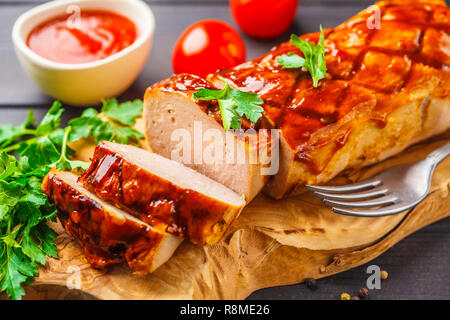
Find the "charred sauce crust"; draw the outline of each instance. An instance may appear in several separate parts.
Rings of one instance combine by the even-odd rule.
[[[132,271],[136,274],[148,274],[156,250],[163,237],[162,233],[153,231],[144,225],[128,219],[122,220],[108,213],[99,203],[83,194],[56,176],[54,172],[50,172],[44,179],[42,185],[43,190],[56,205],[58,209],[57,215],[68,234],[77,239],[83,248],[86,258],[92,267],[100,269],[126,261]]]
[[[174,184],[155,175],[129,162],[120,155],[108,149],[101,141],[96,148],[90,167],[84,172],[79,181],[89,190],[102,199],[115,205],[134,215],[143,221],[160,230],[188,239],[194,243],[203,245],[215,243],[225,231],[229,223],[224,220],[229,209],[229,205],[222,203],[189,189],[183,189]]]

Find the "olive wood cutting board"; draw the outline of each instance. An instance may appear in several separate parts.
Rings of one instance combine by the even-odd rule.
[[[26,299],[96,298],[101,299],[244,299],[256,290],[267,287],[300,283],[306,278],[320,278],[333,275],[366,263],[380,255],[406,236],[423,227],[450,215],[450,157],[438,166],[434,175],[430,192],[424,201],[412,210],[394,216],[377,218],[359,218],[336,215],[309,192],[296,197],[277,201],[260,195],[249,204],[228,231],[226,236],[218,245],[207,247],[198,246],[185,241],[170,260],[152,274],[144,277],[132,275],[125,265],[114,267],[106,271],[93,270],[85,259],[77,242],[65,234],[59,223],[54,226],[60,234],[57,240],[59,259],[50,259],[32,286],[28,288]],[[394,165],[419,160],[436,148],[450,140],[450,132],[409,148],[397,156],[367,168],[345,173],[335,179],[334,183],[346,183],[365,178]],[[93,145],[78,146],[78,157],[86,159],[92,153]]]

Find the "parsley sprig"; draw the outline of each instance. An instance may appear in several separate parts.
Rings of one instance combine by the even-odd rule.
[[[127,144],[131,142],[139,144],[139,139],[144,138],[144,135],[130,127],[135,124],[135,118],[141,114],[143,108],[141,99],[122,103],[118,103],[116,99],[111,99],[103,102],[101,113],[91,107],[84,111],[80,117],[70,120],[68,124],[72,129],[68,141],[73,142],[77,140],[91,136],[95,138],[96,142],[103,140],[114,141],[118,143]],[[115,122],[108,121],[102,118],[103,116]]]
[[[108,140],[120,143],[137,143],[143,135],[129,126],[135,125],[135,118],[142,113],[142,102],[138,100],[119,104],[115,99],[104,101],[100,114],[93,108],[84,110],[82,116],[71,120],[66,128],[61,128],[61,117],[64,111],[59,101],[54,103],[37,127],[33,127],[36,121],[31,110],[23,123],[17,126],[7,125],[0,126],[0,291],[5,291],[12,299],[20,299],[24,294],[24,286],[29,285],[38,274],[38,265],[44,265],[48,257],[58,257],[55,241],[57,234],[48,226],[47,221],[56,221],[56,207],[50,203],[41,189],[41,181],[52,166],[68,171],[87,167],[87,162],[71,160],[70,156],[75,152],[66,144],[84,138],[93,138],[97,141]]]
[[[225,87],[220,90],[214,90],[203,88],[193,94],[193,98],[196,100],[217,100],[219,105],[223,126],[225,130],[234,129],[239,129],[241,126],[242,117],[244,116],[253,123],[256,123],[261,116],[264,109],[259,105],[262,105],[264,101],[256,94],[242,91],[231,88],[225,80]]]
[[[313,86],[317,88],[319,80],[326,78],[325,46],[324,48],[324,34],[322,26],[320,26],[320,35],[319,42],[316,46],[314,43],[306,41],[293,34],[291,36],[291,43],[300,49],[304,55],[304,59],[297,54],[291,53],[277,57],[277,61],[283,68],[296,68],[305,67],[309,72],[313,80]]]

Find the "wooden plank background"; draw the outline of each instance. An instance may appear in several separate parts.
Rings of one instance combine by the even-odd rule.
[[[446,219],[415,233],[369,264],[376,264],[390,273],[390,279],[382,283],[382,289],[370,291],[371,299],[450,299],[450,219]],[[143,72],[135,83],[120,99],[127,99],[141,97],[146,87],[172,74],[170,57],[173,45],[181,32],[190,24],[201,19],[213,18],[223,20],[236,26],[230,14],[227,0],[154,0],[149,2],[156,16],[156,30],[152,52]],[[11,40],[11,31],[14,22],[19,15],[34,6],[45,1],[35,0],[0,0],[0,124],[13,123],[17,124],[23,120],[29,107],[35,109],[36,117],[40,118],[47,110],[52,100],[40,91],[21,69],[15,55]],[[252,59],[266,52],[275,45],[288,39],[290,33],[301,34],[318,30],[319,23],[326,27],[333,27],[369,5],[372,1],[364,0],[301,0],[295,21],[290,30],[277,39],[266,41],[256,40],[243,35],[247,48],[247,58]],[[354,293],[365,284],[367,278],[366,265],[329,278],[318,280],[318,290],[310,291],[304,284],[264,289],[252,294],[248,299],[338,299],[342,292]],[[79,114],[83,109],[68,106],[65,115],[66,120]]]

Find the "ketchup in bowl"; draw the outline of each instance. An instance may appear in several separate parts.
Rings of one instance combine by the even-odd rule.
[[[137,32],[134,23],[127,18],[118,14],[106,11],[96,11],[82,11],[78,18],[71,15],[64,15],[53,18],[39,25],[32,30],[28,37],[27,42],[28,47],[36,53],[45,58],[55,62],[73,64],[90,62],[100,60],[112,55],[131,45],[136,40]]]

